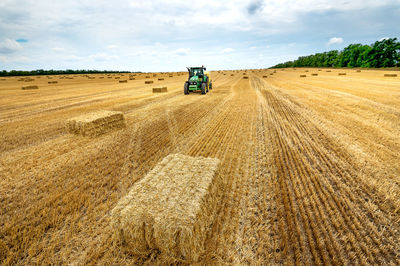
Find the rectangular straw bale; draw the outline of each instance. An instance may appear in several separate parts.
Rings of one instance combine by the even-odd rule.
[[[243,76],[243,79],[248,79],[248,76]]]
[[[313,73],[310,75],[314,76],[318,76],[318,73]]]
[[[153,93],[158,93],[167,92],[167,87],[161,87],[157,88],[153,88]]]
[[[129,253],[146,257],[153,251],[159,252],[163,259],[171,263],[177,262],[192,263],[196,262],[204,252],[204,246],[206,238],[215,219],[223,193],[224,183],[223,176],[218,169],[220,162],[215,158],[194,157],[178,154],[170,154],[160,162],[144,177],[133,185],[127,195],[119,201],[111,213],[111,221],[115,240],[123,245],[124,250]]]
[[[25,90],[38,89],[40,88],[36,85],[32,85],[30,86],[24,86],[20,89]]]
[[[160,81],[164,80],[164,78],[158,78],[159,82]]]
[[[125,127],[125,120],[122,112],[112,111],[99,111],[83,115],[67,120],[65,124],[67,132],[78,135],[93,137],[106,133],[115,129]]]
[[[384,77],[397,77],[397,74],[384,74]]]
[[[307,77],[307,75],[300,75],[300,77]]]
[[[115,77],[115,79],[120,79],[120,77]]]
[[[263,78],[267,78],[269,76],[264,75]]]
[[[346,73],[345,73],[341,72],[343,73],[338,73],[339,76],[346,75]]]
[[[155,81],[145,81],[145,84],[151,84]]]
[[[361,70],[357,70],[356,72],[361,72]]]
[[[326,72],[331,72],[331,70],[326,70]]]
[[[136,78],[133,77],[129,78],[129,80],[136,80],[134,79]]]
[[[57,84],[59,82],[57,81],[48,81],[48,84]]]
[[[119,80],[119,83],[127,83],[129,81],[125,80]]]
[[[25,78],[24,82],[25,81],[26,82],[30,82],[35,80],[32,78]]]

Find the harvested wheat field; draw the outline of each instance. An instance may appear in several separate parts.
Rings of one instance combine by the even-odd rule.
[[[400,264],[400,81],[396,71],[324,69],[316,75],[303,75],[316,69],[289,68],[284,71],[264,70],[246,70],[244,75],[232,75],[235,71],[211,72],[214,88],[204,96],[199,93],[182,94],[187,73],[157,73],[157,87],[169,87],[166,93],[153,93],[154,84],[145,84],[153,73],[137,74],[126,83],[116,83],[114,78],[127,79],[121,74],[112,75],[112,79],[99,79],[105,75],[74,75],[73,79],[50,76],[57,84],[48,84],[47,78],[32,77],[39,90],[22,90],[17,77],[8,77],[0,83],[0,258],[1,264],[105,264],[109,265],[160,264],[168,262],[210,264],[329,264],[339,265]],[[70,134],[66,121],[101,125],[94,135]],[[99,116],[104,118],[101,123],[94,122]],[[119,119],[111,120],[112,114],[118,114]],[[191,241],[190,235],[199,241]]]

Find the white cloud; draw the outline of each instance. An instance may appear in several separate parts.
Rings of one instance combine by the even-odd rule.
[[[184,55],[188,55],[190,51],[190,48],[180,48],[176,50],[175,49],[174,54],[184,56]]]
[[[384,37],[378,40],[381,41],[388,40],[390,38],[388,37]]]
[[[327,44],[330,45],[343,43],[344,39],[343,41],[343,38],[339,37],[334,37],[330,38],[330,39]]]
[[[65,48],[61,47],[53,47],[52,50],[56,52],[64,52],[65,50]]]
[[[115,55],[110,55],[106,53],[95,53],[97,54],[93,54],[89,56],[91,58],[97,61],[103,61],[114,60],[119,58],[119,56]]]
[[[253,46],[248,49],[253,50],[257,49],[257,47],[255,46]]]
[[[9,39],[5,39],[4,41],[0,42],[0,53],[4,54],[8,54],[13,53],[17,51],[22,50],[23,48],[17,41]]]
[[[110,45],[109,46],[108,44],[107,49],[113,50],[118,48],[118,45],[112,44]]]
[[[234,51],[234,49],[232,48],[226,48],[222,50],[221,53],[230,53]]]

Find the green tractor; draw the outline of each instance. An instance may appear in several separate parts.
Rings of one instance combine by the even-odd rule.
[[[184,94],[188,94],[191,92],[201,91],[201,94],[205,94],[210,90],[212,89],[212,83],[211,81],[209,72],[205,71],[207,69],[203,66],[199,67],[187,67],[187,68],[189,72],[189,77],[187,81],[185,82],[184,87]]]

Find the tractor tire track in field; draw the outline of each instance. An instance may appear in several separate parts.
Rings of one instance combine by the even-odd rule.
[[[302,263],[346,264],[350,263],[369,264],[395,263],[399,262],[399,231],[389,229],[396,219],[379,207],[379,201],[369,202],[376,197],[370,193],[372,188],[362,187],[362,181],[358,180],[356,168],[348,162],[349,155],[345,151],[338,147],[306,117],[302,116],[295,108],[296,104],[292,103],[277,92],[270,88],[258,78],[254,78],[253,86],[257,89],[268,119],[267,123],[267,129],[273,149],[272,179],[274,184],[272,188],[278,208],[277,217],[281,234],[281,246],[282,256],[276,258],[278,263]],[[383,232],[379,229],[382,225],[387,229]]]

